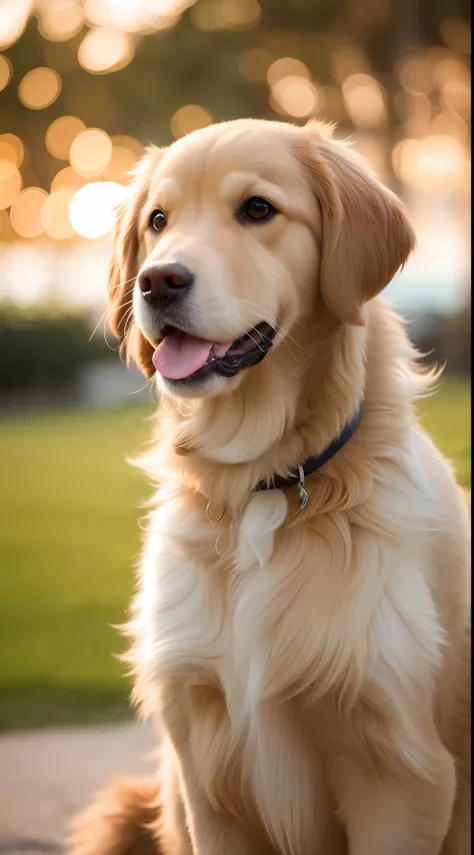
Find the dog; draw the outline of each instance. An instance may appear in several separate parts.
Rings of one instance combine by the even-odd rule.
[[[137,168],[117,217],[109,286],[112,324],[126,353],[158,387],[161,403],[155,437],[140,463],[154,487],[129,633],[137,702],[158,721],[162,756],[156,780],[118,783],[78,819],[69,852],[81,855],[466,855],[470,850],[470,592],[468,511],[451,469],[417,421],[414,402],[429,392],[438,374],[423,367],[396,314],[379,295],[414,250],[415,236],[402,203],[382,185],[347,143],[334,139],[333,129],[315,121],[303,126],[249,119],[218,124],[194,132],[165,148],[149,147]]]

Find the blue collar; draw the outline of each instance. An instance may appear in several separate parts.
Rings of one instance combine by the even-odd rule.
[[[313,473],[334,457],[339,450],[347,443],[354,433],[361,420],[363,412],[363,406],[361,405],[352,417],[344,426],[339,436],[332,441],[323,451],[320,455],[310,457],[289,476],[285,477],[277,475],[273,477],[269,483],[261,482],[257,485],[256,490],[259,491],[273,489],[281,489],[297,485],[300,490],[300,508],[303,509],[309,500],[304,486],[305,478]]]

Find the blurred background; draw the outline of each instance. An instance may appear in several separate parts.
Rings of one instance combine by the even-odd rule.
[[[127,173],[149,141],[163,145],[211,122],[249,116],[302,122],[312,116],[337,123],[337,136],[350,136],[376,172],[407,204],[420,241],[417,251],[386,293],[406,318],[411,337],[432,359],[447,365],[438,395],[419,404],[424,424],[454,464],[462,486],[470,487],[470,26],[467,0],[34,0],[0,0],[0,530],[0,729],[73,721],[109,720],[126,716],[129,686],[121,665],[111,656],[124,646],[113,625],[123,623],[133,586],[133,561],[139,547],[138,507],[147,496],[147,486],[125,462],[147,437],[154,404],[139,373],[124,369],[106,323],[106,283],[113,209],[122,196]]]

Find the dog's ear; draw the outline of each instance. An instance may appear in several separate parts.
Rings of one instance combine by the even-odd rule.
[[[153,347],[143,336],[134,323],[132,307],[133,290],[139,267],[139,247],[138,224],[140,212],[146,200],[152,175],[165,150],[150,146],[134,171],[124,199],[117,209],[113,237],[113,253],[109,268],[108,289],[110,307],[109,318],[112,330],[122,343],[122,350],[125,354],[128,362],[133,359],[148,378],[155,372],[152,363]]]
[[[302,129],[305,136],[305,152],[299,155],[310,175],[313,188],[322,212],[322,248],[320,278],[321,295],[327,307],[342,322],[364,326],[364,304],[387,286],[399,268],[403,266],[416,244],[415,236],[404,207],[398,198],[372,175],[362,159],[352,152],[347,144],[330,139],[331,133],[326,127],[311,123]]]

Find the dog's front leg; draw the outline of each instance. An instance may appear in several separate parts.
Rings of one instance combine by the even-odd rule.
[[[350,855],[439,855],[450,824],[456,786],[454,760],[440,740],[431,716],[419,712],[411,719],[409,732],[406,722],[387,722],[378,710],[370,710],[366,707],[355,723],[353,746],[348,747],[349,739],[332,761],[332,778],[340,812],[346,826]]]
[[[193,849],[186,820],[185,809],[179,777],[177,756],[169,739],[165,733],[163,740],[161,751],[160,776],[161,802],[160,820],[158,828],[159,832],[159,839],[163,855],[193,855]]]
[[[215,810],[211,804],[200,782],[199,773],[192,755],[185,691],[179,681],[172,677],[162,683],[161,700],[161,719],[164,725],[176,759],[177,772],[186,819],[186,824],[192,844],[192,855],[274,855],[274,849],[261,838],[257,831],[254,837],[244,826],[231,816]],[[182,855],[188,855],[185,848]]]

